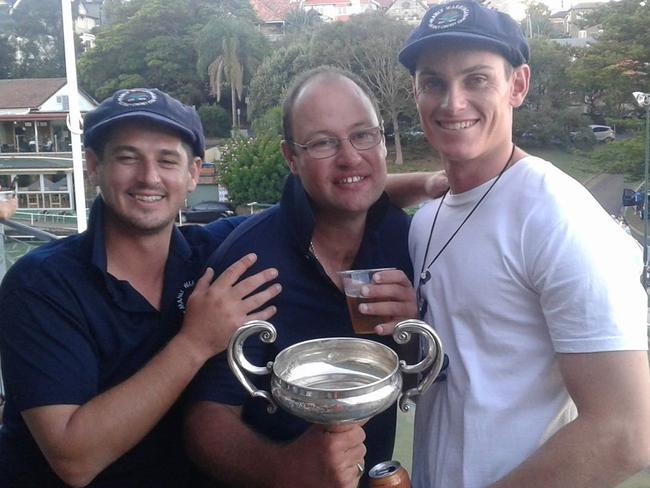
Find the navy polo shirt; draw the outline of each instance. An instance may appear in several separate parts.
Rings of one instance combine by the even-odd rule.
[[[308,250],[314,226],[314,219],[309,201],[298,178],[290,175],[286,183],[280,205],[252,217],[238,227],[210,258],[209,263],[218,274],[232,263],[249,252],[256,252],[259,258],[249,273],[254,273],[269,267],[276,267],[279,271],[278,282],[283,285],[282,293],[271,302],[277,307],[277,313],[270,320],[278,332],[277,340],[271,345],[262,343],[256,336],[246,341],[245,354],[253,364],[262,365],[274,359],[278,352],[295,343],[317,338],[354,336],[344,295],[330,279],[318,262]],[[225,352],[210,360],[196,377],[190,389],[189,401],[207,400],[232,405],[243,405],[243,420],[255,430],[276,441],[288,441],[294,439],[306,430],[309,424],[279,408],[276,414],[268,414],[265,401],[251,398],[231,373]],[[409,217],[390,203],[384,194],[369,211],[364,237],[353,265],[355,269],[378,267],[395,267],[401,269],[411,278],[412,270],[407,243]],[[365,425],[367,454],[366,465],[369,469],[377,463],[391,459],[395,434],[396,410],[394,406],[372,419]],[[260,387],[269,391],[269,376],[254,378],[248,377]],[[366,336],[395,347],[391,337]]]
[[[63,485],[50,468],[19,413],[24,410],[45,405],[70,404],[80,405],[130,377],[147,363],[179,329],[187,297],[208,256],[233,228],[233,223],[219,221],[208,227],[189,226],[173,229],[165,272],[161,311],[157,310],[127,282],[116,279],[107,273],[103,226],[103,201],[98,197],[92,208],[88,231],[43,245],[22,258],[9,270],[0,288],[0,351],[6,394],[3,425],[0,431],[0,486],[54,487]],[[178,487],[187,485],[190,468],[183,452],[180,431],[180,408],[176,405],[141,442],[103,471],[90,485],[94,487]]]

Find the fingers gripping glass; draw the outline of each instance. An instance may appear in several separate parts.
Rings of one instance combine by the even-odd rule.
[[[292,145],[306,151],[309,156],[315,159],[322,159],[334,156],[339,152],[343,141],[348,140],[355,149],[361,151],[368,150],[378,145],[381,141],[383,136],[383,129],[379,126],[355,131],[345,138],[331,137],[323,137],[311,140],[303,144],[301,144],[291,141]]]

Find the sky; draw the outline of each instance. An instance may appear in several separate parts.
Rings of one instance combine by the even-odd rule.
[[[507,12],[514,18],[518,20],[522,20],[525,14],[526,4],[526,0],[491,0],[490,5]],[[543,3],[547,5],[552,13],[562,10],[567,10],[576,4],[587,2],[597,2],[608,1],[606,0],[539,0]]]

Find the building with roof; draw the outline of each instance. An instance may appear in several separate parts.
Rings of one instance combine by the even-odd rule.
[[[380,6],[379,2],[375,0],[303,0],[303,8],[307,10],[312,9],[316,10],[325,21],[346,21],[353,15],[369,11],[379,10]]]
[[[587,20],[588,16],[597,9],[603,7],[604,3],[598,2],[585,2],[576,4],[569,9],[556,12],[552,14],[549,18],[553,31],[557,34],[576,39],[585,39],[585,41],[579,42],[577,44],[593,43],[594,39],[598,37],[602,30],[600,25],[590,25]]]
[[[298,8],[302,8],[302,0],[249,0],[260,21],[260,29],[271,41],[280,39],[285,34],[285,26],[287,14],[291,11]]]
[[[94,47],[95,37],[93,30],[102,24],[103,20],[103,0],[80,0],[78,6],[78,14],[74,21],[74,29],[76,34],[80,36],[82,44],[87,48]]]
[[[69,108],[68,87],[66,78],[42,78],[38,79],[20,79],[0,80],[0,153],[27,152],[61,152],[70,151],[70,133],[66,124]],[[79,90],[80,110],[82,114],[97,106],[97,102],[81,90]]]
[[[61,155],[26,155],[14,153],[16,154],[0,154],[0,188],[16,190],[18,202],[18,208],[21,212],[26,210],[35,212],[50,211],[68,211],[74,209],[73,180],[73,165],[72,158]]]
[[[420,0],[395,0],[386,10],[386,15],[405,22],[412,25],[418,25],[429,7],[429,5],[426,1]]]

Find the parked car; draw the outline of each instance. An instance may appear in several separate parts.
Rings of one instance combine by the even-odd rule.
[[[623,188],[622,203],[623,206],[636,206],[638,201],[643,199],[642,195],[638,192],[635,191],[631,188]]]
[[[234,208],[229,202],[211,201],[203,201],[187,209],[181,210],[181,223],[198,223],[205,224],[221,218],[237,215]]]
[[[605,142],[614,141],[616,138],[616,134],[613,128],[609,126],[603,125],[595,125],[593,124],[588,126],[592,131],[597,141],[601,142]]]

